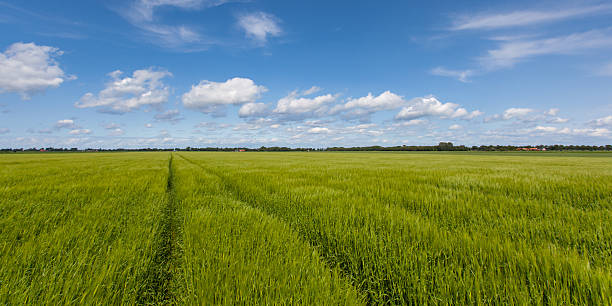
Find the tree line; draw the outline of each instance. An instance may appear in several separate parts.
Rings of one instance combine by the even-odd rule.
[[[344,147],[310,148],[294,148],[279,146],[253,148],[243,147],[196,147],[174,148],[141,148],[137,149],[119,148],[115,149],[91,148],[84,149],[74,148],[56,148],[52,147],[40,148],[8,148],[0,149],[0,152],[108,152],[143,151],[205,151],[228,152],[293,152],[328,151],[515,151],[519,150],[540,151],[612,151],[612,145],[560,145],[556,144],[552,145],[527,145],[523,146],[507,145],[484,145],[476,146],[454,145],[450,142],[441,142],[437,145],[425,146],[402,145],[400,146],[390,146],[386,147],[382,146]]]

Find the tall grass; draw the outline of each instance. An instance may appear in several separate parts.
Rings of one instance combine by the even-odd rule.
[[[0,161],[0,304],[350,304],[573,304],[612,305],[612,154],[323,153],[162,153],[78,154],[5,154]]]
[[[315,250],[306,243],[283,222],[243,203],[234,199],[224,188],[219,178],[178,157],[175,161],[177,171],[176,176],[177,198],[185,214],[183,226],[184,232],[184,255],[182,271],[183,291],[177,295],[180,302],[187,304],[256,304],[353,305],[362,303],[361,297],[349,283],[340,277],[337,270],[326,267]]]
[[[610,250],[611,238],[608,228],[611,223],[612,176],[609,158],[496,156],[492,155],[378,154],[210,154],[180,153],[185,157],[217,175],[236,198],[285,222],[306,241],[318,250],[329,264],[342,270],[372,303],[454,303],[605,304],[611,302]]]
[[[142,277],[150,263],[154,246],[152,237],[156,235],[160,210],[166,201],[165,186],[168,154],[143,154],[132,153],[119,155],[105,154],[87,154],[3,155],[0,161],[0,304],[54,304],[83,303],[134,304],[144,283]]]

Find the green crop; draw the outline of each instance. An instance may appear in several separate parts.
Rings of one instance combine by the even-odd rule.
[[[162,152],[152,153],[52,154],[3,154],[0,169],[0,304],[64,304],[68,303],[143,304],[515,304],[612,304],[612,154],[396,153],[242,153]]]

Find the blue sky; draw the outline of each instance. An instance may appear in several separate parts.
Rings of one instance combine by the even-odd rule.
[[[407,1],[270,1],[178,0],[72,1],[0,1],[0,147],[58,147],[103,148],[243,146],[276,146],[311,147],[383,145],[432,145],[444,140],[467,145],[494,144],[612,144],[612,1],[513,1],[506,3],[487,1],[431,1],[417,4]]]

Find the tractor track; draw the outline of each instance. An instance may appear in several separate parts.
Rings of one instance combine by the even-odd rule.
[[[174,277],[180,264],[182,250],[181,245],[182,236],[181,231],[181,211],[176,202],[175,195],[173,159],[173,155],[171,152],[168,164],[168,175],[166,189],[167,199],[166,203],[162,209],[159,229],[155,238],[153,259],[142,277],[143,286],[138,294],[138,304],[175,304],[176,300],[174,286]]]

